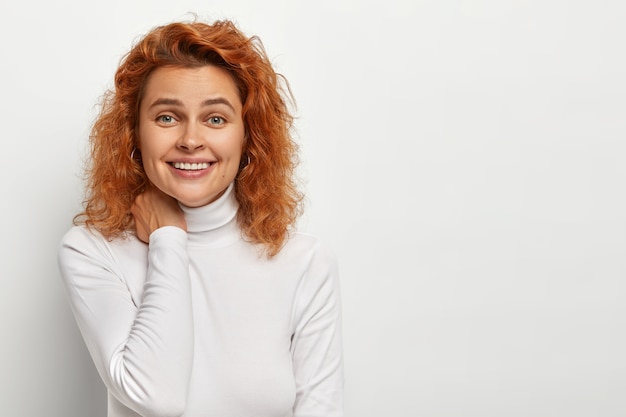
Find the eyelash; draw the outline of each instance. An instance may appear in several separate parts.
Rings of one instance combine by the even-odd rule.
[[[226,123],[226,119],[221,116],[215,115],[207,118],[207,124],[214,126],[220,126]],[[168,125],[178,120],[174,116],[167,114],[161,115],[156,118],[156,121]],[[164,120],[168,118],[170,120]]]
[[[161,115],[156,118],[157,121],[162,123],[169,124],[177,120],[172,116],[170,115],[165,114],[167,115]],[[168,121],[162,120],[165,118],[169,118],[170,120]]]
[[[226,123],[226,119],[221,116],[213,115],[215,116],[210,116],[207,120],[208,123],[212,125],[216,125],[220,126]],[[217,123],[212,123],[217,119],[219,119]]]

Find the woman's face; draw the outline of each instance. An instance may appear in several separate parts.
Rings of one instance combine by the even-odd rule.
[[[197,68],[158,68],[148,77],[139,111],[139,146],[146,175],[153,185],[186,206],[197,207],[207,204],[217,199],[234,179],[239,168],[245,131],[242,116],[242,104],[234,80],[226,70],[208,65]]]

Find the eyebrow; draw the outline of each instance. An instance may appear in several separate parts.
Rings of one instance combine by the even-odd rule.
[[[183,103],[178,99],[164,98],[159,98],[153,102],[150,106],[150,108],[161,105],[173,105],[179,107],[183,107]],[[219,97],[219,98],[208,99],[203,101],[201,104],[203,106],[209,106],[217,104],[223,104],[231,108],[233,112],[236,112],[234,107],[227,99]]]

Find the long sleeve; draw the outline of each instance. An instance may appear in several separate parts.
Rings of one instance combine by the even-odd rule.
[[[296,399],[294,407],[294,417],[343,417],[343,376],[340,291],[337,267],[334,256],[318,246],[309,266],[307,274],[303,277],[297,292],[296,325],[291,346],[296,387]]]
[[[109,391],[122,403],[142,416],[181,416],[185,409],[193,359],[193,322],[186,232],[176,227],[165,227],[152,232],[146,256],[145,245],[138,242],[130,250],[139,267],[129,271],[145,275],[142,293],[138,296],[131,293],[127,277],[129,268],[120,266],[105,239],[81,227],[75,227],[66,234],[59,249],[58,257],[61,274],[74,316],[99,373]]]

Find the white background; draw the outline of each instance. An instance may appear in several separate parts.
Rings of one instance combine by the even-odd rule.
[[[300,227],[322,237],[339,255],[342,279],[346,378],[346,413],[347,417],[414,416],[444,417],[559,416],[626,416],[626,163],[626,3],[619,1],[514,0],[250,1],[33,1],[14,2],[0,13],[1,54],[0,109],[2,219],[0,415],[15,417],[104,417],[106,396],[72,318],[57,274],[56,247],[81,202],[81,169],[87,136],[100,95],[110,84],[120,58],[140,35],[156,25],[189,17],[195,11],[201,19],[232,18],[245,33],[260,35],[277,70],[289,79],[298,104],[298,134],[302,152],[301,174],[309,203]]]

